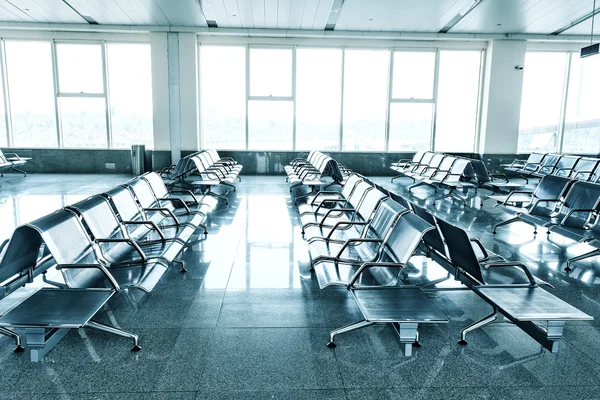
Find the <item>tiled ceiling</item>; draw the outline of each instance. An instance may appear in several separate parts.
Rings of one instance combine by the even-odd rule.
[[[591,18],[569,29],[564,29],[592,12],[593,0],[0,0],[0,21],[50,23],[71,23],[113,25],[189,26],[197,27],[290,29],[320,30],[331,29],[338,31],[409,32],[494,33],[550,34],[561,30],[563,34],[589,35],[591,27]],[[596,31],[600,33],[600,22]]]

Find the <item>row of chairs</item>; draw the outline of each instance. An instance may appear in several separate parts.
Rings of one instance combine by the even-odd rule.
[[[391,165],[391,169],[397,172],[397,176],[391,178],[391,182],[400,177],[409,177],[415,183],[409,187],[409,191],[416,187],[425,185],[433,188],[436,192],[440,189],[447,192],[434,199],[434,201],[444,198],[454,198],[465,204],[469,196],[469,190],[483,188],[488,189],[494,192],[521,187],[519,184],[508,182],[508,178],[502,175],[503,181],[497,181],[498,177],[489,172],[483,161],[439,153],[426,151],[416,153],[411,160],[401,160]]]
[[[532,152],[526,160],[516,160],[509,164],[501,164],[505,169],[520,176],[528,182],[528,178],[541,178],[547,175],[553,175],[565,177],[588,182],[598,182],[600,179],[600,159],[573,155],[564,155],[552,153],[540,153]]]
[[[5,172],[15,171],[23,174],[27,177],[27,173],[20,168],[23,166],[32,158],[28,157],[21,157],[15,153],[4,153],[0,149],[0,177],[3,177]]]
[[[188,200],[183,200],[167,189],[159,175],[152,172],[135,178],[106,192],[95,195],[17,228],[11,238],[0,245],[0,299],[10,295],[14,305],[0,312],[0,333],[13,337],[17,344],[16,351],[23,351],[25,345],[31,349],[31,361],[39,361],[70,329],[87,327],[129,338],[134,342],[133,352],[140,350],[137,335],[93,320],[96,314],[117,291],[135,289],[151,292],[172,264],[180,265],[182,273],[186,271],[185,262],[178,257],[185,249],[201,240],[208,233],[206,225],[207,217],[217,206],[218,200],[210,196],[196,197],[193,193],[187,192]],[[24,332],[25,342],[15,329]],[[38,282],[41,275],[44,285]],[[54,273],[56,277],[46,278]]]
[[[310,186],[313,192],[315,187],[325,185],[341,184],[351,171],[341,165],[332,158],[317,150],[313,150],[305,157],[300,157],[296,158],[283,168],[287,175],[286,181],[290,183],[290,192],[302,186]]]
[[[237,187],[233,184],[236,180],[241,181],[240,172],[244,168],[233,159],[228,157],[223,158],[219,156],[218,152],[213,149],[209,149],[200,152],[194,153],[180,159],[178,163],[166,169],[162,170],[160,174],[168,187],[174,188],[178,187],[192,190],[194,192],[201,192],[222,199],[228,204],[227,193],[231,190],[235,191]],[[227,188],[223,191],[217,192],[214,189],[218,186]]]
[[[597,249],[572,258],[567,261],[565,271],[571,271],[573,262],[598,255],[600,255],[600,184],[576,180],[572,178],[553,175],[547,175],[542,178],[534,191],[513,191],[496,206],[512,215],[509,219],[494,225],[492,233],[496,234],[498,227],[520,221],[532,226],[536,235],[538,226],[547,228],[547,234],[554,232],[575,241],[587,244]],[[515,199],[519,199],[519,203],[524,202],[524,207],[518,208],[512,205]]]
[[[304,237],[308,244],[312,269],[321,289],[331,286],[345,286],[353,295],[363,316],[363,320],[330,332],[329,347],[335,347],[334,339],[336,335],[379,323],[391,323],[398,332],[406,356],[411,354],[413,345],[418,345],[418,324],[423,323],[446,323],[448,319],[427,296],[428,288],[438,282],[429,282],[423,286],[414,286],[402,279],[402,272],[414,255],[423,254],[433,259],[448,271],[448,277],[453,276],[491,305],[493,309],[492,314],[461,331],[461,344],[466,344],[466,334],[492,322],[501,314],[514,323],[551,351],[558,351],[557,341],[561,336],[565,320],[575,319],[586,320],[592,318],[538,287],[544,283],[533,277],[525,265],[504,260],[485,249],[479,241],[470,239],[464,231],[436,218],[425,210],[388,191],[358,174],[349,177],[339,193],[321,192],[309,197],[307,202],[298,206]],[[540,321],[547,323],[544,328],[539,326]]]

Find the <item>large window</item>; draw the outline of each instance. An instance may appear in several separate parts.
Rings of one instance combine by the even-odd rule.
[[[416,151],[434,148],[441,151],[473,151],[477,124],[481,59],[482,51],[450,51],[435,49],[366,49],[287,47],[222,46],[200,45],[200,94],[203,146],[230,149],[267,150],[307,150],[316,148],[327,151]]]
[[[259,48],[250,48],[249,52],[250,92],[248,99],[248,148],[252,150],[293,150],[294,113],[293,92],[293,50],[289,48],[285,49],[271,48],[267,49]]]
[[[564,82],[567,54],[563,52],[527,52],[525,60],[525,64],[520,118],[518,152],[530,152],[535,151],[550,152],[558,150],[559,127],[564,86]]]
[[[434,151],[457,152],[472,152],[474,148],[477,126],[477,116],[479,93],[481,51],[447,51],[441,50],[440,55],[439,78],[437,99],[436,122],[436,130]]]
[[[246,149],[246,61],[244,47],[222,46],[200,46],[200,54],[201,132],[205,148],[233,149]]]
[[[581,59],[577,53],[571,53],[571,59],[569,85],[564,128],[562,151],[566,153],[595,154],[600,153],[600,57],[596,56]]]
[[[385,147],[386,113],[388,98],[389,50],[345,50],[343,125],[343,151],[382,151]]]
[[[316,148],[323,150],[339,150],[341,99],[342,49],[298,49],[296,57],[297,61],[296,68],[297,72],[296,113],[296,150],[308,150]]]
[[[109,83],[110,111],[112,134],[112,148],[128,148],[133,144],[143,144],[148,148],[153,148],[153,130],[151,56],[149,44],[119,44],[107,43],[107,59]]]
[[[434,89],[436,53],[431,51],[423,52],[412,52],[396,51],[393,56],[392,95],[389,113],[389,132],[388,151],[411,151],[426,150],[430,148],[434,102]]]
[[[13,147],[57,147],[58,143],[57,136],[51,46],[51,42],[5,41],[8,88],[11,114]]]
[[[8,133],[6,127],[6,120],[4,98],[3,94],[4,90],[2,79],[0,79],[0,147],[8,147]]]

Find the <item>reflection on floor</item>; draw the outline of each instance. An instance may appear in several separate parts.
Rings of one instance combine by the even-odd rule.
[[[518,223],[502,229],[496,237],[490,234],[492,224],[508,217],[494,209],[490,200],[481,208],[479,199],[466,208],[445,199],[432,208],[429,189],[417,188],[413,200],[434,210],[437,215],[464,228],[498,254],[525,262],[541,278],[556,286],[551,291],[597,319],[590,323],[568,323],[560,354],[550,354],[517,328],[499,323],[472,334],[468,347],[457,345],[460,329],[489,312],[489,307],[471,292],[438,293],[433,299],[452,321],[447,325],[422,326],[420,347],[411,358],[404,358],[391,327],[377,326],[339,336],[336,349],[326,348],[328,331],[359,319],[359,312],[346,289],[319,290],[308,269],[308,256],[284,177],[244,177],[229,206],[211,216],[208,239],[185,254],[189,272],[182,274],[174,267],[149,296],[136,291],[115,295],[98,318],[139,334],[143,351],[130,354],[128,340],[90,330],[71,331],[40,363],[30,363],[27,354],[12,354],[13,342],[0,336],[1,399],[243,399],[410,399],[598,398],[600,377],[600,271],[598,258],[577,263],[573,274],[562,273],[565,259],[587,249],[554,235],[539,234],[535,241],[529,226]],[[103,175],[32,175],[27,178],[5,177],[0,188],[0,240],[9,237],[15,226],[126,180],[127,176]],[[415,257],[406,274],[416,280],[441,278],[445,271],[423,257]],[[375,180],[403,194],[403,180],[390,185],[388,177]]]

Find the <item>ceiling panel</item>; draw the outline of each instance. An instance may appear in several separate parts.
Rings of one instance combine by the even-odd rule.
[[[289,24],[289,29],[301,29],[305,2],[303,1],[293,0],[291,6]]]
[[[5,7],[11,11],[16,10],[17,14],[22,13],[28,15],[33,21],[40,22],[78,23],[86,23],[86,21],[64,3],[60,0],[12,0],[9,2],[5,1],[3,5]]]
[[[332,7],[334,0],[320,0],[316,11],[312,26],[312,29],[317,30],[324,30],[327,22],[328,17]]]
[[[501,33],[537,33],[548,34],[567,25],[588,12],[592,10],[593,0],[485,0],[453,28],[450,32]]]
[[[32,18],[24,12],[13,6],[7,3],[2,3],[4,4],[0,4],[0,20],[4,21],[19,22],[35,22],[33,18]]]
[[[195,0],[151,0],[156,3],[172,26],[207,26],[206,22],[202,14],[199,3]]]
[[[252,11],[253,16],[254,28],[265,28],[265,7],[264,0],[250,0]],[[239,0],[244,1],[246,0]]]
[[[265,27],[271,29],[277,29],[278,23],[278,0],[264,0],[265,23]]]
[[[416,2],[412,0],[346,0],[337,23],[335,30],[395,31],[411,31],[436,32],[443,28],[462,9],[473,3],[473,0],[432,0]]]
[[[217,26],[222,27],[233,27],[229,17],[231,15],[237,15],[237,2],[234,0],[211,0],[208,2],[204,2],[206,8],[210,4],[216,20]],[[232,16],[233,23],[236,24],[236,19],[239,21],[239,18],[235,17],[234,19]],[[240,24],[238,24],[234,27],[239,27]]]
[[[292,6],[292,0],[278,0],[278,7],[277,12],[278,18],[277,27],[280,29],[290,29],[290,14]]]
[[[119,24],[128,25],[133,24],[133,21],[115,4],[113,0],[102,1],[94,0],[68,0],[69,4],[84,16],[88,16],[100,24]]]
[[[137,13],[141,16],[146,16],[146,18],[150,17],[152,20],[156,21],[157,25],[169,25],[169,22],[166,16],[162,10],[154,0],[128,0],[131,5],[136,9]]]
[[[592,22],[591,18],[569,29],[562,33],[563,34],[586,35],[590,35],[592,27]],[[594,35],[596,35],[594,41],[595,43],[600,41],[600,15],[596,15],[595,19],[594,28]]]

